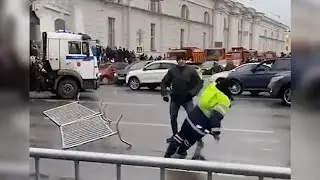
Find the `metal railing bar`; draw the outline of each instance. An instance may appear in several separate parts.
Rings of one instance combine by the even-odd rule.
[[[207,172],[207,180],[212,180],[212,172]]]
[[[212,172],[217,173],[239,175],[261,177],[273,178],[286,179],[290,179],[291,173],[291,168],[280,167],[264,166],[244,164],[230,163],[215,162],[201,161],[187,160],[175,159],[156,157],[138,156],[118,154],[98,153],[91,152],[60,150],[50,149],[30,148],[30,157],[36,157],[41,158],[63,160],[92,162],[114,164],[128,165],[132,166],[165,168],[185,170],[205,172]]]
[[[74,161],[74,166],[75,180],[80,180],[80,172],[79,167],[80,169],[79,165],[79,161]]]
[[[36,180],[40,180],[40,169],[39,162],[40,158],[38,157],[36,157],[34,158],[35,162],[35,178]]]
[[[160,180],[165,180],[165,168],[161,167],[163,168],[160,168]]]
[[[121,180],[121,164],[117,164],[116,167],[116,172],[117,172],[116,176],[116,180]]]

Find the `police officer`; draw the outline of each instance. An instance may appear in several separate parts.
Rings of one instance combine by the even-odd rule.
[[[178,64],[174,67],[170,69],[162,80],[161,85],[161,93],[164,101],[169,102],[169,97],[167,92],[167,88],[171,86],[170,99],[170,114],[171,124],[173,136],[167,139],[167,143],[173,141],[173,137],[178,133],[178,126],[177,121],[178,111],[182,105],[189,115],[190,111],[191,112],[194,106],[193,101],[193,97],[199,93],[203,86],[203,82],[194,68],[187,66],[185,60],[181,58],[178,58],[177,61]]]
[[[221,81],[218,83],[211,82],[204,90],[201,95],[198,105],[196,105],[185,120],[182,126],[180,131],[175,135],[173,140],[168,147],[164,157],[169,158],[177,158],[184,159],[187,155],[187,150],[197,142],[201,142],[200,140],[207,134],[211,134],[218,142],[220,138],[220,133],[221,121],[231,106],[231,101],[229,96],[229,83],[226,79],[226,81]],[[202,154],[199,152],[199,157]],[[194,156],[193,159],[197,159]],[[198,159],[204,159],[203,157]]]

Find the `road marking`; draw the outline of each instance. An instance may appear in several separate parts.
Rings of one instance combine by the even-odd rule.
[[[261,133],[270,134],[274,133],[273,131],[259,130],[243,129],[239,129],[225,128],[221,128],[222,130],[227,131],[241,132],[252,133]],[[164,124],[147,123],[130,122],[122,122],[119,124],[128,125],[136,125],[145,126],[162,127],[170,127],[170,125]]]
[[[111,105],[122,106],[157,106],[157,104],[145,103],[138,103],[122,102],[117,102],[103,101],[103,104]],[[40,100],[38,101],[53,102],[76,102],[72,100],[64,100],[48,99],[28,99],[31,101],[35,101]],[[80,103],[100,103],[100,101],[96,101],[94,100],[90,101],[84,100],[80,100]]]

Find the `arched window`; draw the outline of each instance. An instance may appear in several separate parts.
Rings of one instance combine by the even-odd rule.
[[[204,23],[209,24],[210,24],[210,19],[209,14],[210,13],[206,12],[204,14]]]
[[[264,31],[264,36],[267,37],[267,30]]]
[[[183,5],[181,9],[181,18],[185,19],[189,19],[189,11],[187,6],[185,5]]]
[[[271,32],[271,38],[274,38],[274,34],[275,33]]]
[[[66,28],[65,21],[62,19],[56,19],[54,22],[55,27],[55,31],[60,30],[65,30]]]

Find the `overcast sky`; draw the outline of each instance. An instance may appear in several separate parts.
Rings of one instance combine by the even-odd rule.
[[[267,16],[279,21],[289,26],[291,26],[291,0],[233,0],[244,4],[246,6],[255,8],[258,11],[265,13]],[[280,20],[278,17],[276,16],[280,16]]]

